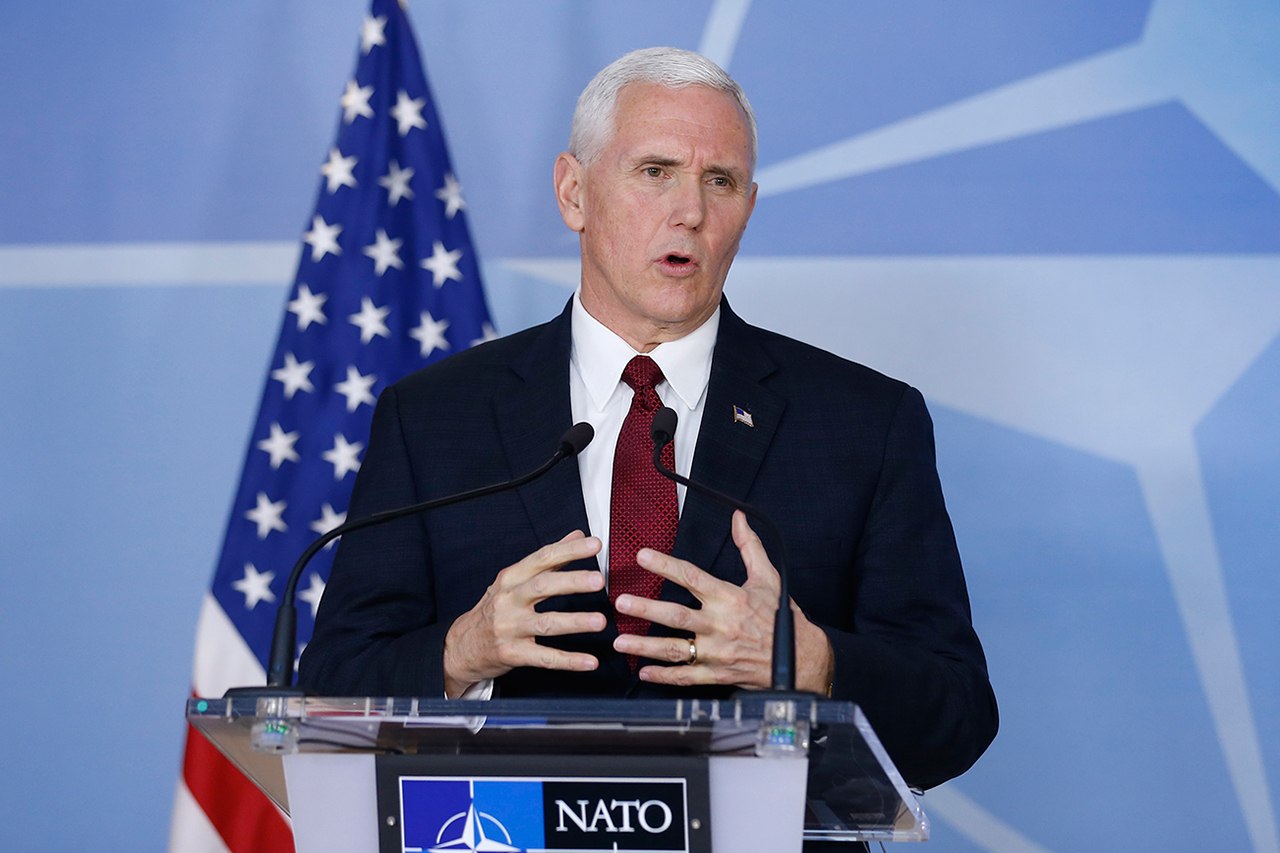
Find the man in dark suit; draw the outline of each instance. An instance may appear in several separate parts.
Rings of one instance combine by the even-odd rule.
[[[525,488],[346,536],[341,545],[299,677],[304,686],[329,695],[726,695],[734,689],[767,687],[778,576],[764,546],[744,518],[693,492],[653,495],[654,514],[671,516],[665,533],[627,517],[627,490],[661,488],[616,472],[632,418],[647,417],[639,400],[652,393],[681,414],[673,461],[692,478],[754,504],[773,518],[786,540],[796,623],[798,688],[859,702],[909,783],[933,786],[967,769],[995,736],[996,709],[936,471],[931,422],[918,391],[861,366],[742,322],[723,299],[722,287],[755,202],[755,121],[742,90],[712,62],[683,51],[657,49],[631,53],[599,73],[580,97],[569,148],[555,163],[555,190],[563,219],[581,237],[582,285],[563,314],[551,322],[456,355],[387,389],[379,403],[349,512],[352,518],[513,477],[543,462],[571,422],[590,420],[598,435],[584,453]],[[616,589],[638,577],[655,581],[650,594]]]

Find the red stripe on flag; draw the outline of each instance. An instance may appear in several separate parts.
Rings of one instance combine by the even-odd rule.
[[[271,801],[200,733],[188,726],[183,772],[184,781],[193,796],[232,853],[294,853],[292,830]]]

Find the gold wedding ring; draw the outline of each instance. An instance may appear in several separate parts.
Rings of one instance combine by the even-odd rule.
[[[687,665],[692,665],[696,664],[698,657],[696,639],[689,639],[689,654],[688,659],[686,662]]]

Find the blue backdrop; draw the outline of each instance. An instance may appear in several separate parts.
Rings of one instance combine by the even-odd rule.
[[[727,288],[739,314],[909,380],[927,394],[937,423],[940,465],[1002,711],[1002,733],[975,770],[925,797],[938,851],[1276,849],[1280,786],[1280,82],[1280,6],[1265,0],[1075,0],[811,4],[741,0],[622,3],[409,3],[449,140],[499,331],[509,333],[555,314],[576,282],[576,239],[560,223],[551,194],[551,161],[565,143],[574,97],[595,70],[630,48],[663,43],[704,50],[743,82],[761,118],[760,201]],[[162,849],[178,771],[195,620],[212,571],[299,245],[337,118],[365,6],[357,0],[230,0],[209,4],[69,1],[9,7],[0,64],[0,508],[0,647],[6,792],[0,799],[0,848],[17,850]]]

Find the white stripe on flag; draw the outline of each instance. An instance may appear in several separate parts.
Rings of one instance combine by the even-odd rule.
[[[210,591],[205,595],[198,624],[193,679],[193,687],[197,696],[214,698],[222,696],[226,689],[236,686],[265,686],[265,670]]]
[[[180,779],[174,802],[168,850],[172,853],[228,853],[228,849],[200,806],[194,799],[184,783]]]

